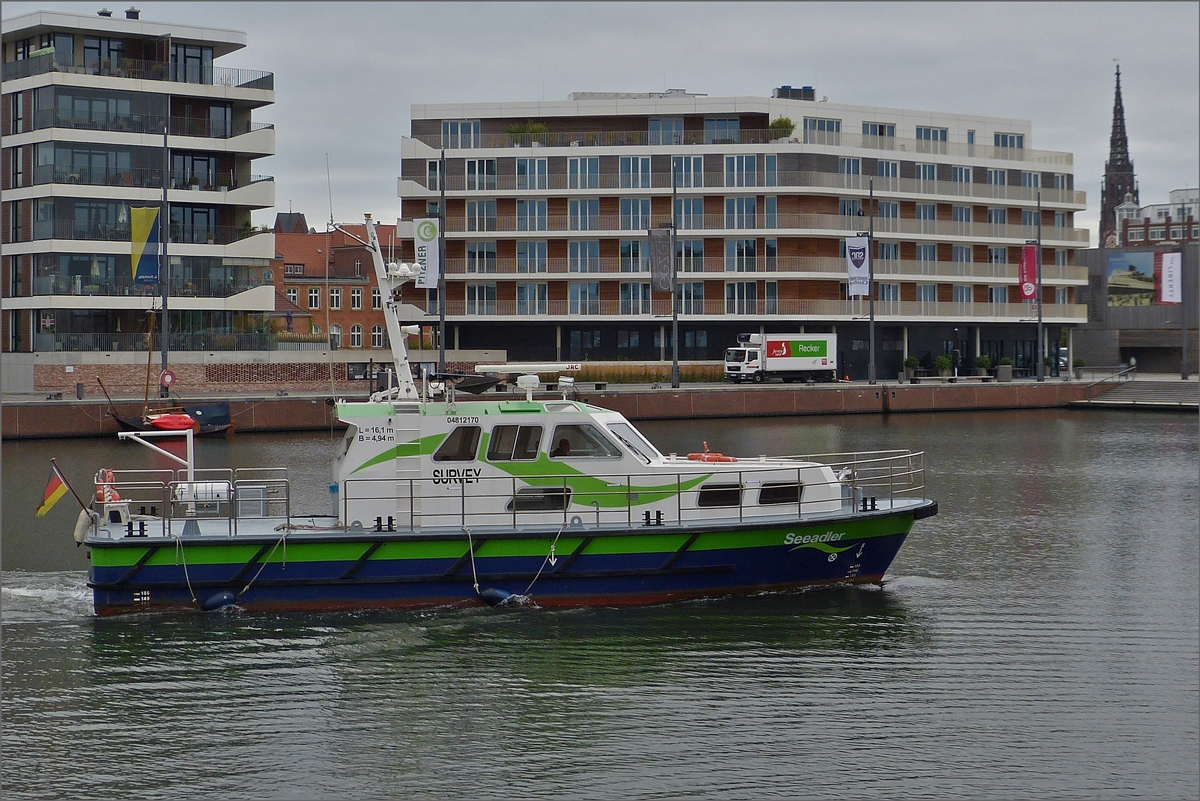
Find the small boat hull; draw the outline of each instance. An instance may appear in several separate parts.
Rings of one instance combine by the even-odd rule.
[[[228,403],[185,405],[181,414],[159,415],[160,423],[164,417],[175,420],[185,415],[194,421],[196,435],[203,436],[228,435],[232,433],[233,425]],[[155,425],[152,419],[122,416],[109,412],[120,428],[125,431],[144,431],[179,430],[188,426],[176,424],[167,425]]]
[[[251,610],[398,608],[483,604],[480,593],[489,590],[522,597],[541,607],[635,604],[832,584],[880,582],[916,519],[936,513],[935,501],[914,510],[773,525],[717,526],[692,530],[641,528],[621,530],[567,529],[561,532],[474,534],[469,544],[465,534],[395,534],[367,532],[362,535],[289,534],[284,544],[279,537],[236,536],[217,543],[185,539],[127,537],[108,544],[93,543],[90,577],[96,614],[216,606],[221,593],[232,593],[237,606]]]

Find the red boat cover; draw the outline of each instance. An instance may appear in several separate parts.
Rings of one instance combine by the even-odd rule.
[[[177,413],[169,413],[148,418],[148,423],[155,428],[163,430],[184,430],[198,427],[198,423],[191,417],[185,414]]]

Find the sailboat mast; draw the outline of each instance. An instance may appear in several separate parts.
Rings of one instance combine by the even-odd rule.
[[[161,364],[163,374],[168,370],[168,338],[169,331],[168,308],[169,268],[168,246],[169,232],[169,213],[168,190],[170,178],[170,152],[168,146],[168,136],[170,124],[170,94],[166,99],[166,113],[163,126],[163,173],[162,200],[160,216],[160,234],[162,258],[160,263],[159,276],[162,304],[161,349]],[[160,398],[169,397],[169,387],[165,384],[160,384]],[[171,56],[171,42],[168,34],[167,39],[167,59],[169,64]],[[149,391],[147,384],[147,402]]]

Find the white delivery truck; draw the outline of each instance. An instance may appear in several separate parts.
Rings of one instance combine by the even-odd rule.
[[[835,381],[837,377],[836,368],[837,339],[835,334],[738,334],[738,347],[728,348],[725,353],[725,378],[738,382],[748,380],[760,383],[771,378],[781,378],[786,384],[795,381]]]

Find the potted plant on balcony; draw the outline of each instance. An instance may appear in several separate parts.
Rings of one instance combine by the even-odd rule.
[[[976,357],[975,362],[975,369],[974,374],[978,376],[987,376],[992,367],[992,362],[989,355],[984,354]]]
[[[795,123],[789,118],[785,116],[780,116],[770,121],[769,128],[772,140],[781,139],[788,140],[791,136],[795,129]]]
[[[996,378],[997,382],[1012,382],[1013,360],[1009,357],[1002,357],[999,361],[996,368]]]
[[[915,372],[919,365],[919,359],[914,355],[910,355],[904,359],[903,365],[904,367],[904,376],[905,380],[911,383],[915,376]]]
[[[511,123],[506,130],[511,142],[516,146],[526,144],[530,146],[539,146],[547,144],[549,132],[549,128],[545,123],[528,121]]]
[[[940,377],[949,377],[953,364],[953,358],[951,354],[945,353],[938,356],[934,359],[934,366]]]
[[[189,178],[188,183],[190,188],[194,190],[199,190],[200,186],[200,180],[198,176],[193,175]]]
[[[1080,357],[1075,357],[1073,360],[1072,365],[1074,372],[1075,380],[1082,380],[1082,369],[1085,365],[1085,360]]]

